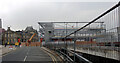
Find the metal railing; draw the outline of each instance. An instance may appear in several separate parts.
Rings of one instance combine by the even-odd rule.
[[[86,41],[87,38],[88,40],[90,42],[95,41],[96,43],[97,44],[88,43],[90,44],[86,43],[87,44],[83,43],[78,45],[90,45],[86,47],[90,48],[88,47],[92,47],[95,46],[93,47],[97,46],[101,47],[102,46],[107,46],[105,45],[110,43],[110,46],[113,47],[113,51],[114,49],[115,51],[114,47],[117,45],[119,45],[120,47],[120,44],[117,43],[120,43],[120,39],[119,35],[120,37],[120,32],[118,28],[120,28],[120,14],[119,16],[120,12],[120,2],[118,3],[114,6],[108,10],[103,13],[99,16],[88,23],[84,26],[79,29],[78,29],[75,31],[65,36],[64,38],[67,38],[73,35],[74,35],[74,47],[73,45],[74,53],[74,63],[75,63],[75,57],[76,59],[75,55],[76,56],[75,50],[76,52],[76,40],[80,39],[78,40],[80,40],[79,42],[81,42],[82,39],[82,41]],[[91,35],[91,34],[85,31],[86,32],[85,34],[87,35],[86,37],[86,38],[79,39],[79,38],[75,36],[77,36],[77,32],[78,32],[86,28],[98,27],[98,26],[102,29],[97,30],[99,29],[96,29],[95,36],[96,37],[92,37],[93,36],[93,35],[91,36]],[[93,22],[103,22],[105,23],[101,23],[103,24],[100,26],[97,24]],[[90,37],[87,37],[89,34]],[[117,50],[119,49],[115,49]],[[114,28],[116,29],[113,29]]]
[[[63,56],[65,56],[63,57],[67,60],[64,60],[64,61],[72,63],[70,62],[74,62],[73,61],[68,55],[63,52],[59,50],[56,51],[61,54]]]

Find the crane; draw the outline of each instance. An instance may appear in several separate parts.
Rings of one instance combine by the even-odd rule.
[[[28,42],[32,42],[31,41],[36,34],[35,32],[28,41]]]
[[[33,33],[33,34],[30,38],[30,40],[29,38],[26,44],[26,46],[29,46],[31,42],[31,41],[36,34],[37,33]]]

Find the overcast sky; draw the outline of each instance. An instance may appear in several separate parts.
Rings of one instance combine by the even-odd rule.
[[[79,0],[68,0],[70,1],[66,0],[62,1],[64,0],[59,1],[61,0],[0,0],[0,18],[2,19],[3,23],[3,28],[7,29],[7,26],[11,26],[12,30],[20,30],[24,29],[28,26],[32,26],[36,29],[38,29],[38,25],[37,22],[50,21],[89,21],[93,19],[98,16],[106,10],[110,8],[118,2],[120,0],[90,0],[92,1],[88,0],[83,0],[85,1]]]

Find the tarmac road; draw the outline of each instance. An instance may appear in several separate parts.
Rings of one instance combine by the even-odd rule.
[[[30,63],[34,63],[32,62],[37,63],[58,63],[55,61],[59,59],[54,58],[56,57],[52,55],[44,50],[40,47],[22,47],[20,48],[19,48],[16,50],[9,53],[5,55],[3,55],[2,59],[2,63],[23,63],[21,62],[25,63],[29,62]]]

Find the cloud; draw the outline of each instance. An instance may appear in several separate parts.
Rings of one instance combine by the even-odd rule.
[[[17,30],[21,29],[19,30],[26,29],[24,28],[31,25],[36,29],[38,29],[38,25],[37,22],[40,21],[89,21],[97,16],[101,13],[115,4],[116,3],[108,2],[103,2],[105,3],[101,2],[102,3],[98,2],[93,2],[95,3],[91,2],[92,3],[88,2],[42,2],[32,1],[34,0],[26,1],[27,0],[23,1],[25,2],[19,1],[18,2],[13,0],[12,1],[7,3],[2,6],[4,6],[4,10],[5,10],[7,11],[2,11],[2,13],[0,13],[0,15],[4,22],[3,27],[6,29],[8,25],[11,25],[14,30]]]

